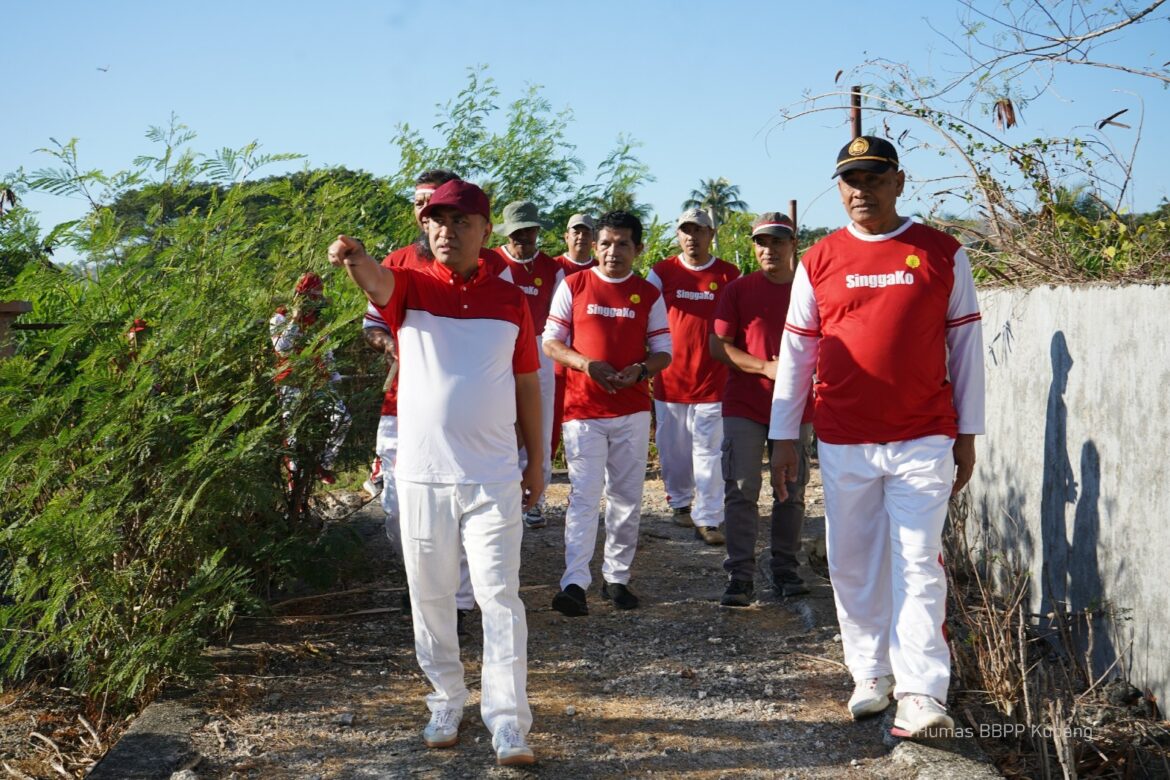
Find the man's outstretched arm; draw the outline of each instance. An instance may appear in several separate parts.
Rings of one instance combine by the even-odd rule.
[[[392,270],[383,267],[368,254],[360,241],[345,235],[340,235],[328,248],[328,258],[331,265],[344,267],[350,278],[366,293],[367,297],[375,306],[382,307],[388,303],[394,291],[394,274]]]

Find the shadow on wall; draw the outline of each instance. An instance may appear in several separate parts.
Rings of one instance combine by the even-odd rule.
[[[1094,678],[1104,672],[1116,659],[1116,649],[1110,633],[1114,628],[1110,619],[1111,610],[1105,599],[1098,555],[1100,536],[1100,454],[1093,440],[1086,441],[1081,448],[1079,486],[1068,453],[1068,410],[1064,399],[1074,362],[1062,331],[1055,331],[1050,346],[1052,377],[1047,400],[1041,504],[1042,563],[1040,577],[1042,614],[1060,612],[1069,615],[1073,639],[1079,652],[1091,655],[1091,667],[1087,670]],[[1071,541],[1068,526],[1068,509],[1074,507]]]

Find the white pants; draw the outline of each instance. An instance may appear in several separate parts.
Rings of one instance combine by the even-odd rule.
[[[321,468],[331,470],[342,447],[352,419],[343,401],[330,390],[320,391],[313,397],[327,407],[330,430],[321,453],[319,464]],[[277,388],[278,397],[282,410],[281,417],[287,428],[295,413],[297,405],[301,402],[302,391],[298,388],[280,384]],[[286,436],[286,444],[290,450],[296,447],[296,437],[290,431]],[[295,461],[290,459],[287,464],[290,472],[295,472],[297,468]]]
[[[538,374],[541,396],[542,425],[541,434],[543,445],[543,453],[542,460],[545,490],[552,480],[551,444],[554,415],[555,383],[554,361],[543,353],[541,342],[538,336],[537,351],[541,361]],[[520,446],[520,468],[525,468],[528,462],[525,448]],[[537,505],[543,507],[545,495],[543,491],[537,501]]]
[[[650,416],[649,411],[612,418],[565,421],[563,425],[563,443],[571,485],[569,501],[565,517],[565,550],[566,568],[560,584],[562,589],[573,583],[587,590],[591,582],[590,565],[597,538],[599,506],[603,491],[606,499],[604,560],[601,574],[606,582],[626,584],[630,581],[630,569],[636,551],[649,440]]]
[[[945,702],[949,683],[950,655],[944,636],[946,581],[941,561],[942,533],[954,477],[953,440],[942,435],[885,444],[845,445],[817,444],[824,486],[828,561],[847,666],[856,682],[893,673],[896,680],[896,697],[918,692]]]
[[[718,527],[724,520],[724,482],[722,472],[722,405],[718,402],[691,404],[664,402],[655,400],[656,440],[664,485],[669,505],[673,508],[691,506],[691,517],[695,526]]]
[[[484,636],[481,675],[481,717],[492,734],[503,721],[514,720],[522,735],[527,733],[532,721],[526,693],[527,637],[525,610],[519,595],[519,571],[522,534],[520,481],[477,485],[398,482],[406,570],[411,596],[416,654],[420,666],[435,690],[426,698],[431,712],[441,708],[462,709],[467,699],[456,626],[455,595],[460,579],[459,548],[466,550],[474,592],[481,609]]]
[[[399,502],[394,472],[398,443],[398,421],[396,416],[382,415],[379,421],[376,443],[376,453],[382,462],[383,490],[381,496],[381,504],[386,516],[384,522],[385,532],[400,559],[404,558],[399,516]],[[459,610],[471,610],[475,604],[467,562],[466,554],[461,551],[460,558],[460,585],[456,598],[456,605]]]

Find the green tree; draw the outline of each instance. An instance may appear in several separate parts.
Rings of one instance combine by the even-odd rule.
[[[740,198],[740,187],[733,185],[725,178],[701,180],[699,188],[692,190],[690,197],[682,203],[682,209],[701,208],[711,214],[716,227],[726,222],[731,212],[742,212],[747,210],[748,204]]]

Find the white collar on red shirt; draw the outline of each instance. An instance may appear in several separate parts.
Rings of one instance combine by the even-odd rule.
[[[586,270],[588,270],[594,273],[599,278],[607,283],[616,284],[626,281],[634,275],[633,270],[626,276],[619,279],[610,278],[600,271],[600,266],[595,266]]]
[[[539,248],[533,256],[526,259],[519,259],[512,256],[506,247],[506,245],[502,245],[498,248],[510,259],[521,264],[528,264],[532,262],[539,253]]]
[[[594,258],[591,256],[582,262],[577,261],[572,258],[566,254],[560,255],[567,261],[576,265],[583,266],[587,266],[591,263],[594,262]]]
[[[717,259],[713,254],[706,263],[700,266],[691,265],[686,259],[684,254],[680,253],[677,257],[681,265],[686,269],[692,271],[701,271],[706,269],[715,263]]]
[[[900,226],[894,230],[890,232],[882,234],[872,234],[866,233],[857,228],[855,223],[851,222],[847,227],[851,235],[863,241],[870,242],[878,242],[891,239],[899,235],[909,228],[914,222],[913,218],[906,217]]]

